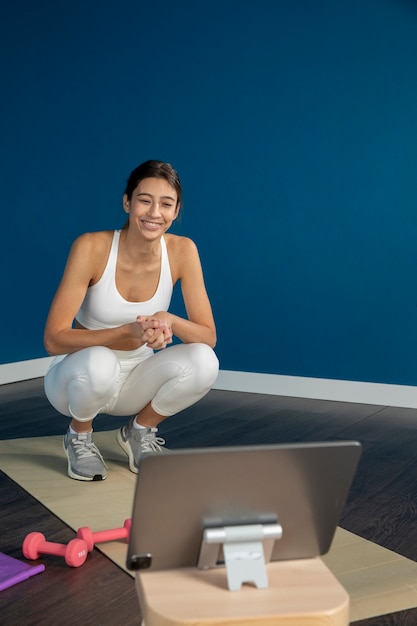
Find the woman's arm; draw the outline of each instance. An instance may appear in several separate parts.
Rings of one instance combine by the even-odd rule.
[[[82,303],[89,285],[97,281],[104,269],[111,244],[111,233],[107,232],[85,234],[76,239],[71,248],[61,281],[51,305],[44,332],[44,344],[48,354],[53,355],[71,353],[90,346],[110,346],[128,340],[136,342],[136,348],[146,343],[154,336],[155,323],[139,321],[126,324],[119,327],[100,330],[90,330],[73,328],[73,321]]]
[[[180,280],[183,297],[188,320],[172,314],[168,314],[168,319],[158,312],[156,316],[170,325],[175,336],[185,343],[205,343],[214,348],[216,344],[216,329],[211,306],[205,285],[202,268],[197,247],[191,239],[183,237],[175,237],[172,256],[173,264],[170,260],[174,281]]]

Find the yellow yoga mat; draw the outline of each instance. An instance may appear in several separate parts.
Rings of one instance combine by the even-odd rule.
[[[82,526],[89,526],[94,532],[121,527],[131,515],[136,476],[128,470],[126,457],[116,442],[116,431],[96,432],[94,438],[108,465],[108,476],[104,482],[86,482],[71,480],[67,475],[67,463],[62,446],[62,437],[57,436],[0,441],[0,469],[75,531]],[[330,552],[322,558],[350,595],[350,620],[354,621],[416,607],[417,603],[417,563],[338,527]],[[119,566],[133,576],[125,567],[126,545],[125,541],[114,541],[97,545],[98,549]],[[28,526],[26,534],[40,529]]]

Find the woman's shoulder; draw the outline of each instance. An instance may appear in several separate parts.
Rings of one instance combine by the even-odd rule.
[[[114,235],[114,231],[97,231],[95,232],[86,232],[80,235],[74,240],[73,247],[79,249],[81,249],[86,252],[89,251],[98,252],[101,250],[107,250],[111,244]]]
[[[171,234],[165,234],[164,239],[165,237],[166,244],[169,251],[175,253],[173,254],[180,253],[182,254],[187,253],[191,253],[197,250],[197,247],[195,243],[192,239],[188,237]]]
[[[102,272],[109,255],[112,243],[114,231],[99,231],[95,232],[87,232],[80,235],[73,242],[70,253],[71,262],[88,270],[93,275]]]
[[[199,254],[195,242],[188,237],[180,236],[170,234],[165,236],[166,243],[174,284],[179,279],[183,278],[190,268],[197,266],[199,262]]]

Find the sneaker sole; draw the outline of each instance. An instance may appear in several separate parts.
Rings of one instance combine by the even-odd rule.
[[[92,482],[92,481],[96,482],[104,480],[107,478],[107,474],[102,475],[100,474],[96,474],[92,477],[88,477],[77,474],[72,471],[70,460],[64,443],[63,444],[63,448],[67,458],[67,472],[69,477],[76,480]]]
[[[120,446],[126,454],[128,457],[129,463],[129,467],[130,471],[136,474],[138,473],[138,468],[135,466],[134,461],[134,457],[131,449],[129,445],[124,440],[120,429],[117,433],[116,438],[117,441]]]

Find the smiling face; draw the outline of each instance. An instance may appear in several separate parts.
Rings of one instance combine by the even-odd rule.
[[[166,180],[162,178],[143,178],[134,190],[130,198],[125,194],[123,198],[123,205],[125,210],[129,215],[129,227],[134,227],[148,239],[154,239],[155,235],[160,236],[167,231],[178,214],[179,208],[178,196],[174,187]]]

